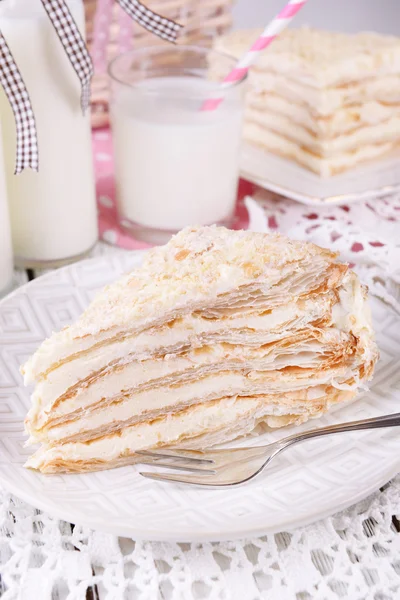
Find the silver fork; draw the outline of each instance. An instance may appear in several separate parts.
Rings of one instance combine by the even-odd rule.
[[[279,454],[288,448],[303,441],[336,433],[400,426],[400,412],[390,415],[338,424],[295,434],[270,444],[261,446],[223,449],[214,449],[203,451],[184,449],[174,449],[162,448],[154,450],[145,450],[136,452],[142,457],[139,463],[143,464],[181,470],[180,474],[141,472],[141,476],[159,481],[184,483],[196,485],[217,487],[234,486],[251,480],[265,468]]]

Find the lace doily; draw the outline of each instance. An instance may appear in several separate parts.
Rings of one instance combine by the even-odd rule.
[[[146,543],[129,540],[71,525],[44,514],[0,489],[0,597],[5,600],[326,600],[399,600],[400,593],[400,475],[381,490],[350,509],[308,527],[255,539],[227,543],[191,544]],[[340,207],[306,207],[264,191],[254,193],[256,201],[246,198],[251,228],[255,230],[279,230],[297,239],[307,239],[339,251],[342,259],[352,263],[372,292],[400,312],[400,196]],[[123,251],[100,244],[95,251],[95,255]]]
[[[397,600],[400,596],[400,546],[399,523],[393,515],[400,512],[400,477],[363,502],[333,517],[296,531],[236,542],[190,544],[142,543],[69,525],[40,512],[0,490],[0,557],[2,580],[0,587],[3,600],[85,600],[90,597],[99,600],[262,600],[337,600],[341,598],[356,600]]]

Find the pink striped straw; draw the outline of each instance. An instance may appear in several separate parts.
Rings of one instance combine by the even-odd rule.
[[[260,52],[269,46],[276,38],[289,24],[298,11],[306,4],[307,0],[290,0],[287,4],[281,11],[266,27],[261,35],[253,44],[243,57],[239,60],[235,67],[224,79],[221,85],[221,91],[232,85],[243,78],[247,73],[250,67],[258,57]],[[222,94],[221,96],[209,99],[204,102],[202,106],[202,110],[214,110],[220,105],[224,98]]]

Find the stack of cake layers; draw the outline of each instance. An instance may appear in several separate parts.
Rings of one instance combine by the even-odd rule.
[[[335,254],[309,243],[293,241],[281,236],[205,227],[184,229],[165,246],[150,251],[141,267],[105,289],[91,304],[78,321],[46,339],[23,368],[26,383],[35,383],[31,409],[25,422],[31,443],[42,443],[40,447],[28,461],[27,466],[46,472],[82,472],[124,465],[138,461],[135,451],[162,446],[185,445],[192,448],[200,448],[227,441],[252,431],[261,421],[273,428],[301,422],[324,413],[331,405],[351,399],[371,376],[377,353],[370,322],[365,290],[347,266],[337,262]]]
[[[365,161],[391,153],[400,143],[400,39],[368,32],[351,35],[302,28],[284,31],[265,51],[261,52],[254,66],[250,68],[246,101],[244,136],[246,140],[278,155],[285,157],[322,176],[330,176],[351,168]],[[215,49],[240,58],[262,32],[257,30],[234,31],[216,40]],[[220,69],[216,55],[210,55],[212,76],[218,74]]]

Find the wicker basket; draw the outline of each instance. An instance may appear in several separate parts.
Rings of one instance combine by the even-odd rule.
[[[215,35],[220,35],[229,29],[232,21],[231,8],[234,0],[147,0],[146,5],[159,14],[182,23],[184,27],[179,37],[178,44],[210,44]],[[92,127],[99,127],[107,125],[109,120],[108,114],[109,82],[106,74],[96,74],[93,79],[92,94]],[[118,13],[121,9],[116,1],[113,8],[112,19],[109,25],[109,38],[107,48],[107,59],[111,60],[118,52],[118,40],[119,32]],[[165,44],[163,40],[153,35],[132,20],[132,34],[135,48],[148,45]],[[96,7],[96,0],[84,0],[85,7],[87,39],[90,50],[93,39],[93,23]]]

